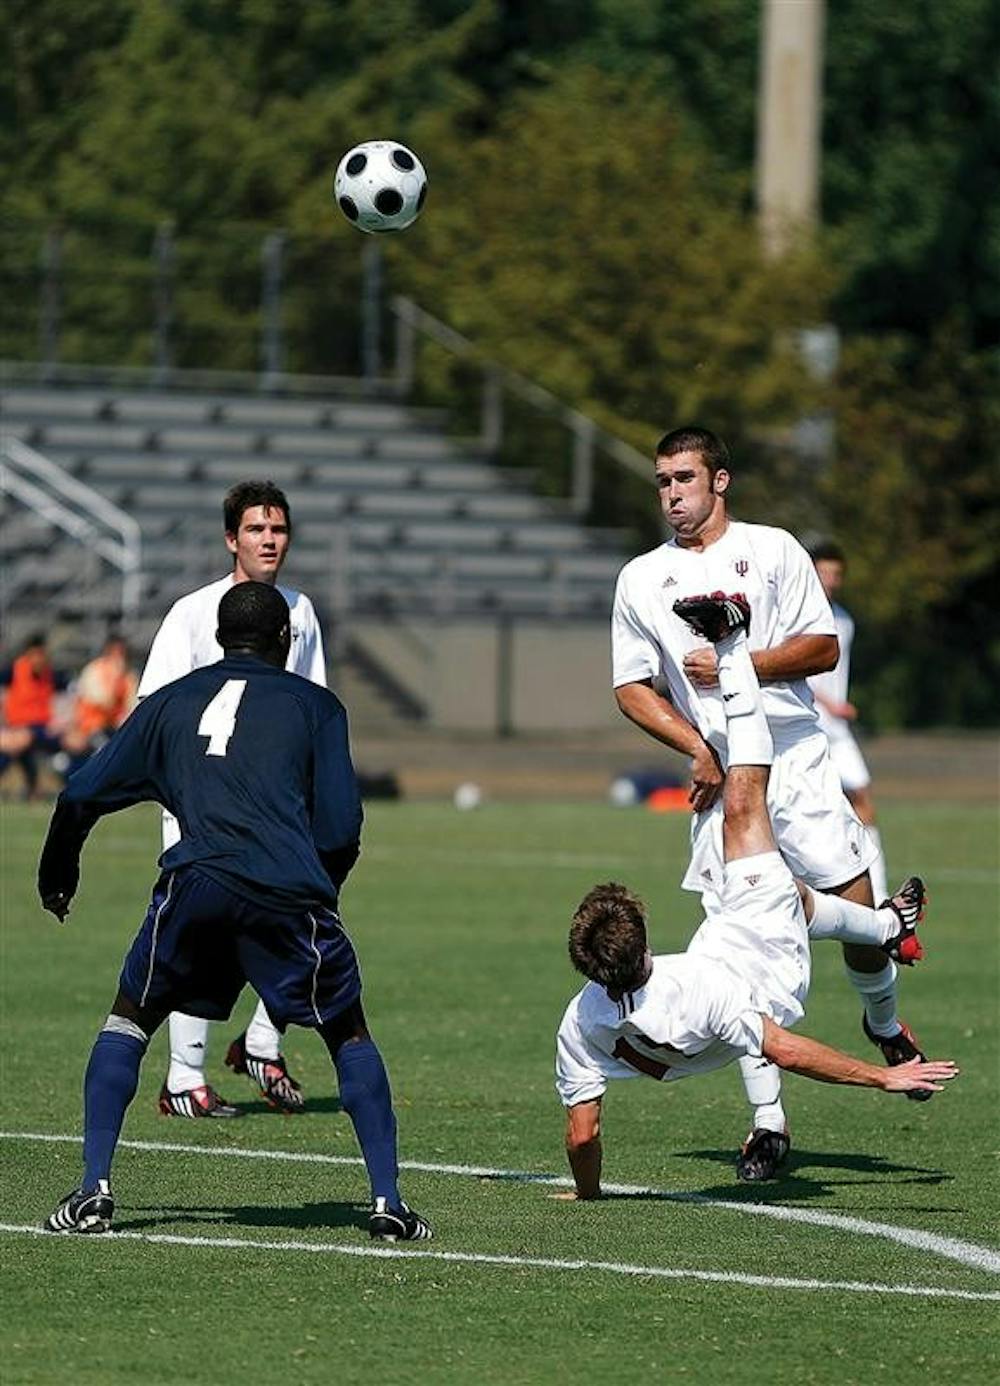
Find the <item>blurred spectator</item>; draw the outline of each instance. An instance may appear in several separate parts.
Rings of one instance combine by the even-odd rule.
[[[69,725],[62,738],[62,745],[69,758],[63,767],[71,773],[105,743],[126,718],[134,705],[137,681],[136,675],[130,666],[128,644],[118,633],[110,633],[100,653],[83,668],[76,683],[75,696]]]
[[[0,773],[12,762],[19,763],[24,777],[24,798],[31,799],[38,797],[39,754],[50,754],[60,750],[60,739],[53,726],[55,693],[65,683],[54,671],[48,656],[44,635],[39,633],[28,638],[20,654],[0,677],[4,692],[2,721],[3,735],[0,739]]]

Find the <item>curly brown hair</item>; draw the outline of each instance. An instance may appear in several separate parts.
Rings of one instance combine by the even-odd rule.
[[[612,992],[623,993],[641,986],[647,944],[645,907],[642,900],[621,883],[609,882],[594,887],[583,899],[574,914],[569,936],[569,955],[574,967],[584,975]]]

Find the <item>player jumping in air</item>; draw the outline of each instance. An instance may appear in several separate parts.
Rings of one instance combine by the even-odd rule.
[[[878,1088],[887,1092],[935,1092],[959,1071],[953,1062],[915,1059],[885,1068],[849,1056],[786,1029],[802,1018],[810,980],[810,937],[832,937],[876,947],[896,962],[913,963],[921,953],[916,931],[925,899],[921,881],[912,877],[880,911],[797,885],[775,842],[766,799],[774,748],[747,639],[751,611],[745,598],[716,595],[677,600],[674,612],[715,647],[729,758],[723,794],[723,874],[719,912],[700,928],[685,953],[653,957],[647,944],[645,911],[640,901],[621,885],[610,884],[593,889],[577,910],[570,933],[570,955],[575,967],[590,979],[566,1009],[557,1037],[556,1087],[567,1111],[566,1145],[579,1199],[599,1198],[601,1167],[600,1112],[608,1080],[645,1074],[662,1082],[712,1070],[747,1055],[767,1058],[777,1066],[825,1082]]]
[[[281,1031],[289,1022],[318,1030],[334,1062],[343,1106],[353,1123],[369,1174],[373,1202],[369,1225],[373,1239],[426,1240],[431,1229],[399,1196],[395,1119],[386,1070],[365,1023],[357,958],[337,913],[339,889],[358,856],[362,810],[348,745],[346,713],[334,694],[284,670],[291,638],[288,603],[273,586],[247,581],[232,586],[218,606],[218,637],[225,657],[176,681],[144,700],[111,741],[75,775],[57,802],[38,868],[42,905],[63,921],[78,886],[81,847],[99,816],[148,800],[159,802],[178,818],[182,836],[165,854],[146,917],[125,959],[115,1001],[91,1052],[84,1086],[84,1170],[81,1185],[62,1200],[45,1224],[54,1232],[105,1232],[115,1210],[110,1185],[112,1159],[149,1039],[173,1009],[212,1019],[226,1019],[246,981],[254,985]]]
[[[742,591],[752,612],[751,658],[762,687],[762,702],[775,749],[767,793],[774,835],[795,876],[813,888],[869,907],[885,898],[873,896],[868,870],[880,852],[845,798],[805,680],[837,663],[837,639],[834,618],[806,550],[785,530],[731,520],[726,506],[731,480],[729,452],[720,438],[702,427],[684,427],[666,434],[657,444],[654,465],[661,510],[674,535],[667,542],[629,562],[619,574],[612,623],[613,681],[620,710],[653,738],[691,757],[692,853],[683,888],[699,891],[708,919],[720,910],[723,873],[721,792],[728,763],[727,728],[713,647],[674,614],[676,600],[716,589]],[[913,1035],[897,1014],[896,966],[879,948],[843,941],[845,968],[864,1005],[864,1031],[891,1066],[921,1054]],[[739,1066],[753,1114],[752,1130],[737,1158],[737,1176],[748,1181],[773,1178],[790,1145],[778,1068],[759,1056],[742,1059]],[[915,1090],[910,1096],[920,1100],[933,1094]]]

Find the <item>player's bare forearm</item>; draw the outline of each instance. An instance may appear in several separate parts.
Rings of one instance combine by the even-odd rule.
[[[671,701],[655,691],[650,681],[640,681],[620,686],[615,691],[616,701],[623,714],[653,738],[672,749],[690,757],[692,778],[689,797],[693,809],[699,813],[710,807],[721,792],[724,776],[716,754],[693,725],[675,708]]]
[[[576,1186],[576,1197],[581,1200],[599,1199],[601,1192],[600,1184],[602,1161],[602,1146],[600,1136],[600,1100],[577,1104],[567,1110],[566,1143],[567,1155]]]
[[[705,744],[699,732],[674,706],[671,702],[653,689],[651,681],[645,680],[624,685],[615,689],[616,700],[621,713],[656,740],[681,753],[692,756]]]
[[[772,647],[754,650],[752,654],[752,660],[760,682],[782,682],[802,679],[817,674],[827,672],[835,668],[839,657],[839,641],[835,635],[797,635],[790,638]]]
[[[822,1082],[876,1088],[889,1092],[922,1091],[939,1091],[942,1083],[958,1075],[958,1069],[952,1061],[915,1061],[892,1068],[883,1068],[854,1057],[802,1035],[793,1034],[763,1016],[763,1056],[782,1068]]]

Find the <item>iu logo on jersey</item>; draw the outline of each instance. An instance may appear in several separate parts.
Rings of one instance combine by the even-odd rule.
[[[734,562],[734,568],[737,574],[741,577],[745,577],[749,570],[749,561],[741,557]]]

